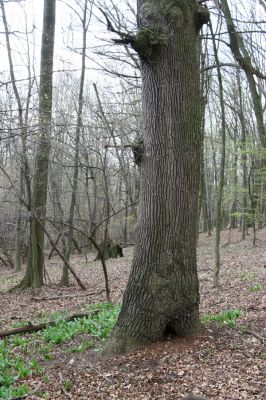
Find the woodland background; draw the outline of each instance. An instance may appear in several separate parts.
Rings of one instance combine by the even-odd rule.
[[[117,35],[106,30],[106,14],[113,30],[130,32],[136,29],[135,6],[126,1],[121,6],[113,2],[69,1],[60,3],[56,39],[55,56],[54,85],[46,227],[55,243],[60,233],[59,247],[64,249],[71,224],[74,228],[74,247],[86,254],[93,247],[88,238],[92,232],[98,244],[107,237],[123,245],[133,243],[138,207],[138,167],[134,159],[134,147],[141,139],[141,85],[138,67],[138,57],[129,47],[116,45],[110,40]],[[223,229],[239,228],[239,237],[244,240],[248,231],[254,235],[254,246],[256,242],[256,230],[265,226],[265,127],[263,116],[265,109],[265,0],[229,1],[232,22],[238,38],[237,50],[228,32],[228,17],[221,10],[218,1],[208,2],[213,27],[204,27],[201,36],[201,80],[204,138],[199,209],[199,231],[211,234],[214,228]],[[38,71],[40,25],[34,25],[37,15],[33,15],[30,2],[5,2],[7,27],[2,26],[1,38],[4,67],[1,72],[0,123],[1,127],[0,156],[2,172],[0,194],[0,253],[2,263],[10,264],[18,271],[27,257],[30,213],[18,197],[18,193],[28,203],[30,187],[34,179],[37,143],[40,135],[38,113],[39,80]],[[13,27],[12,19],[16,12],[20,15],[19,26]],[[46,239],[46,251],[50,252],[50,242]],[[262,118],[263,126],[260,131],[258,118]]]

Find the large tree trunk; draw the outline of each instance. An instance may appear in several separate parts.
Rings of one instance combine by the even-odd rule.
[[[139,31],[134,42],[134,47],[138,50],[141,60],[141,69],[143,85],[143,146],[140,152],[142,159],[140,166],[140,211],[137,240],[134,254],[132,270],[123,300],[122,309],[115,327],[107,344],[106,352],[117,352],[161,339],[170,332],[177,335],[187,335],[200,331],[199,312],[199,290],[196,261],[197,219],[201,148],[202,142],[199,76],[198,43],[198,31],[208,18],[207,9],[198,7],[198,2],[194,0],[157,1],[153,0],[138,0]]]
[[[41,58],[40,79],[39,110],[39,122],[40,130],[35,159],[35,171],[34,184],[32,196],[32,214],[30,224],[30,252],[27,264],[27,269],[24,277],[20,285],[22,288],[27,287],[39,287],[43,285],[43,277],[44,255],[43,251],[44,243],[44,233],[43,224],[45,223],[48,180],[48,166],[50,151],[50,137],[52,109],[52,85],[53,63],[54,40],[55,24],[55,10],[56,0],[44,0],[44,7]]]

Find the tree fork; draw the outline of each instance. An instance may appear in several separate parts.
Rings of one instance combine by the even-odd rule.
[[[169,39],[168,35],[162,27],[161,24],[151,23],[148,27],[139,25],[139,29],[137,34],[124,32],[115,29],[107,14],[103,9],[99,8],[100,11],[104,16],[106,20],[108,30],[116,34],[121,38],[112,40],[116,44],[125,45],[129,45],[138,53],[139,57],[149,62],[156,62],[159,54],[161,46],[167,45],[168,39]],[[151,0],[147,1],[141,1],[141,7],[146,10],[142,13],[150,12],[152,8],[164,16],[168,16],[176,18],[178,20],[181,15],[182,17],[182,2],[179,1],[180,7],[172,0],[162,0],[160,1]],[[198,33],[203,25],[208,23],[210,15],[208,8],[204,5],[204,1],[194,1],[194,26]]]

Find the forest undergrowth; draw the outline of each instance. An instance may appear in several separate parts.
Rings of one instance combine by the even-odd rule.
[[[57,324],[39,332],[13,336],[0,340],[0,380],[5,392],[0,390],[0,398],[56,399],[181,399],[187,393],[194,392],[202,395],[207,399],[227,400],[232,399],[264,399],[266,376],[266,297],[265,292],[266,270],[266,228],[258,232],[257,246],[253,248],[251,235],[244,241],[239,241],[240,233],[236,230],[232,231],[230,241],[227,231],[222,232],[222,242],[221,246],[222,264],[220,287],[212,288],[212,271],[214,263],[214,236],[200,235],[198,246],[198,265],[201,295],[201,319],[205,329],[201,337],[171,338],[134,352],[106,359],[101,357],[101,349],[116,319],[129,273],[133,248],[126,248],[124,258],[108,260],[107,264],[113,305],[106,305],[103,278],[100,262],[93,262],[93,255],[89,254],[86,261],[84,256],[73,256],[71,263],[87,288],[84,293],[72,282],[69,288],[61,288],[58,284],[61,272],[61,261],[56,256],[46,263],[46,286],[41,289],[8,292],[19,280],[23,274],[13,273],[0,265],[0,332],[23,325],[34,324],[54,320]],[[65,317],[83,313],[92,314],[88,319],[80,318],[70,322],[65,321]]]

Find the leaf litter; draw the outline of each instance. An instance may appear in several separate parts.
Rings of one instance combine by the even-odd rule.
[[[220,284],[218,288],[212,288],[212,271],[214,263],[214,236],[208,237],[204,234],[200,235],[198,246],[198,263],[201,297],[200,311],[202,315],[212,316],[230,310],[240,310],[240,317],[236,322],[235,328],[217,321],[205,322],[205,331],[201,337],[173,338],[158,342],[140,350],[106,359],[89,346],[82,352],[71,351],[85,341],[91,338],[84,333],[61,345],[53,347],[52,359],[40,360],[43,372],[24,381],[33,389],[28,399],[108,399],[177,400],[192,392],[213,400],[266,399],[266,353],[265,349],[266,327],[266,297],[265,293],[266,257],[266,229],[258,231],[257,247],[253,248],[251,235],[244,241],[239,240],[240,233],[236,230],[231,231],[231,240],[229,244],[227,231],[222,232],[221,259],[222,263]],[[69,288],[63,288],[58,285],[62,267],[60,259],[55,256],[46,264],[47,285],[40,289],[13,292],[8,294],[8,289],[21,279],[22,273],[14,273],[0,265],[0,323],[1,331],[9,329],[18,323],[34,322],[48,318],[52,314],[65,311],[69,315],[83,311],[88,305],[105,302],[104,282],[100,262],[93,262],[94,254],[87,254],[87,263],[83,256],[73,256],[71,262],[87,289],[85,293],[80,290],[72,279]],[[132,257],[132,248],[126,248],[124,258],[107,261],[111,292],[112,302],[120,304],[130,270]]]

